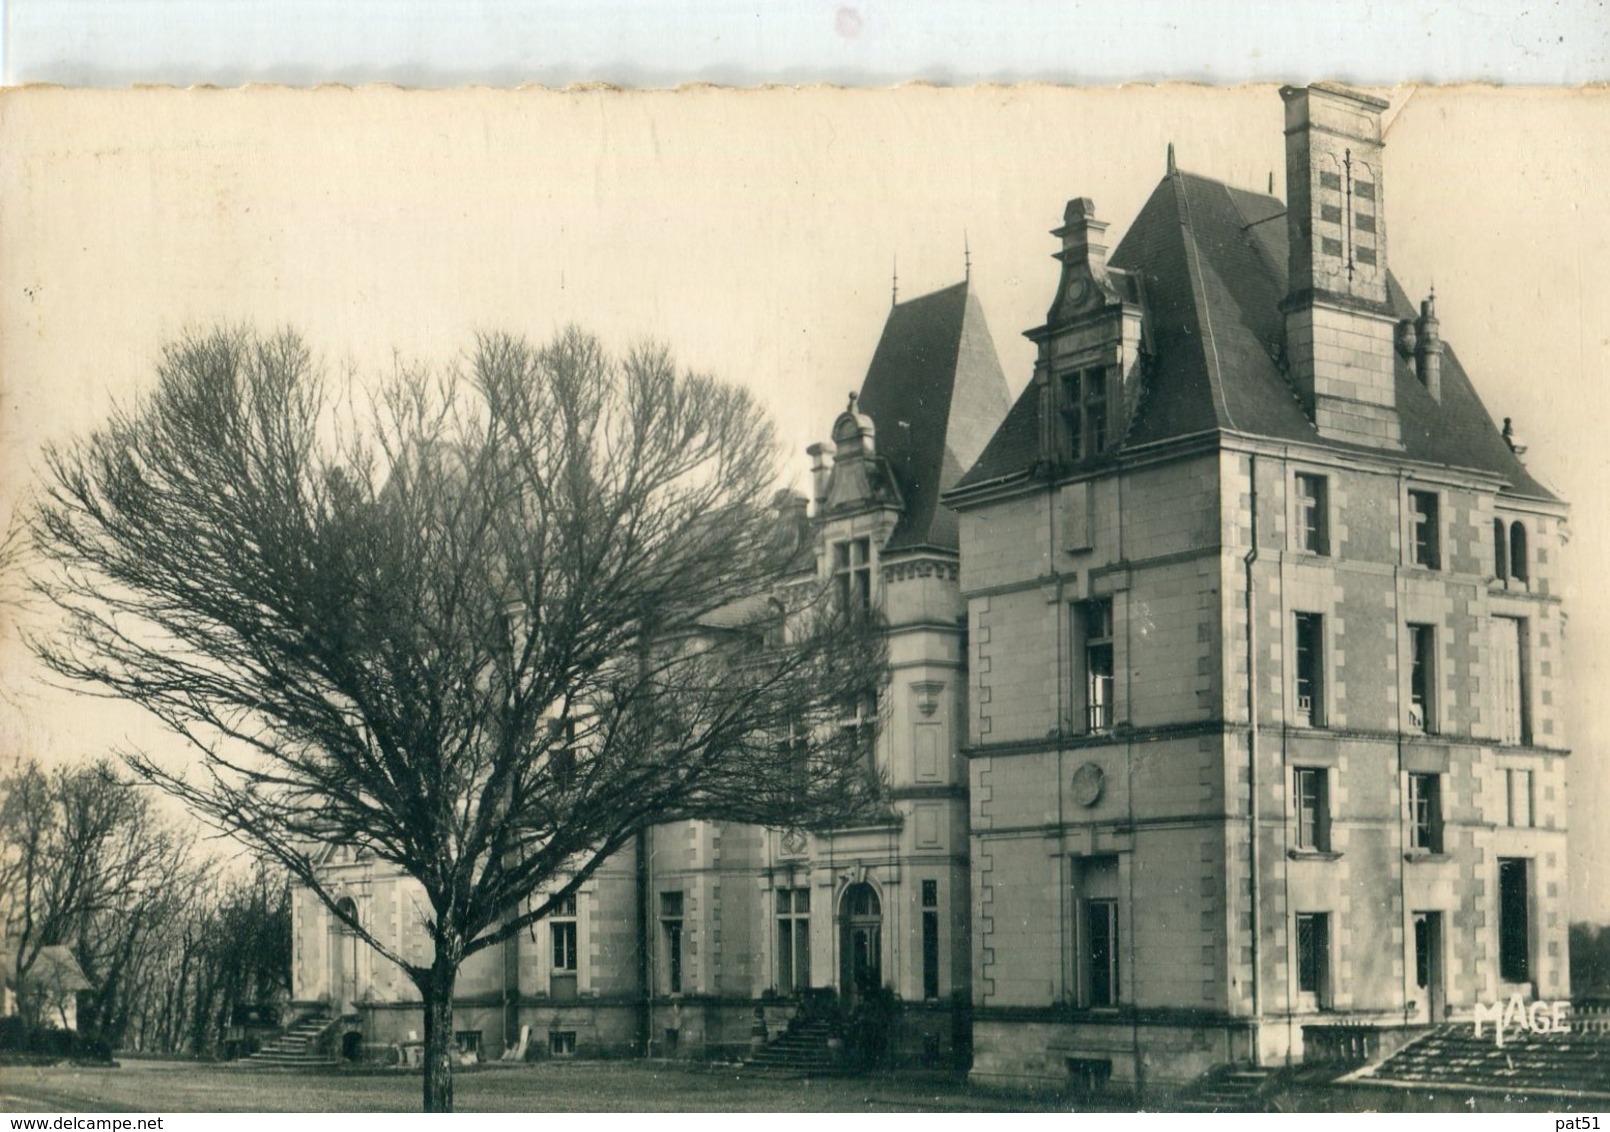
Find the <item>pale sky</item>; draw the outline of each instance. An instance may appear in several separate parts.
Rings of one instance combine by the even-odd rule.
[[[1262,192],[1272,171],[1283,196],[1282,106],[1274,89],[1136,88],[1096,92],[1007,87],[966,90],[685,92],[301,91],[4,91],[0,104],[0,511],[25,495],[38,472],[40,444],[92,428],[113,402],[150,381],[160,344],[185,327],[244,320],[299,329],[334,370],[373,374],[403,358],[445,363],[481,328],[512,329],[539,338],[572,321],[621,346],[645,336],[666,342],[684,363],[754,387],[776,415],[798,486],[806,483],[805,445],[825,436],[848,391],[858,387],[888,310],[893,263],[904,299],[959,281],[970,244],[974,281],[1014,395],[1029,379],[1033,351],[1020,332],[1041,322],[1057,279],[1052,236],[1068,197],[1092,197],[1115,245],[1160,177],[1171,140],[1181,168]],[[1590,564],[1610,560],[1610,409],[1599,394],[1610,374],[1610,226],[1601,202],[1610,172],[1610,93],[1397,88],[1391,92],[1384,187],[1388,264],[1413,297],[1435,284],[1443,330],[1496,418],[1513,417],[1531,468],[1574,505],[1567,571],[1574,912],[1610,922],[1610,829],[1595,818],[1610,802],[1610,705],[1593,695],[1610,671],[1610,588],[1597,583]],[[173,745],[135,713],[44,688],[13,624],[2,627],[0,666],[14,708],[0,708],[0,752],[73,760],[131,743]]]

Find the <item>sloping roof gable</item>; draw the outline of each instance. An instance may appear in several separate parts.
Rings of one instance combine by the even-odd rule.
[[[906,506],[884,552],[920,547],[957,548],[956,515],[939,504],[940,494],[953,486],[978,457],[1006,415],[1010,403],[1004,376],[980,305],[966,282],[896,305],[889,314],[857,400],[858,409],[874,420],[878,453],[892,472]]]
[[[1175,172],[1159,184],[1112,255],[1111,264],[1142,278],[1155,353],[1138,410],[1123,443],[1130,447],[1214,431],[1226,431],[1361,452],[1376,451],[1320,437],[1280,364],[1285,320],[1279,306],[1287,288],[1285,208],[1277,198],[1230,187],[1208,178]],[[1406,459],[1482,471],[1504,478],[1516,494],[1553,499],[1509,449],[1448,344],[1444,344],[1440,403],[1420,384],[1411,361],[1397,357],[1396,395]],[[971,486],[1025,472],[1038,458],[1039,404],[1031,384],[958,486]],[[1413,318],[1416,310],[1395,280],[1389,280],[1390,301],[1398,318]]]

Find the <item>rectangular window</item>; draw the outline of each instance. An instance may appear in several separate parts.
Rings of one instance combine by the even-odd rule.
[[[454,1035],[455,1044],[459,1054],[473,1056],[479,1059],[482,1047],[482,1033],[478,1031],[457,1031]]]
[[[1530,980],[1530,942],[1528,868],[1527,859],[1498,859],[1499,932],[1499,973],[1502,981],[1508,983],[1524,983]]]
[[[1083,602],[1077,608],[1084,658],[1084,679],[1085,731],[1100,732],[1111,728],[1113,724],[1114,666],[1113,639],[1113,609],[1110,597]]]
[[[1411,727],[1426,734],[1434,734],[1438,731],[1435,700],[1436,682],[1436,639],[1434,626],[1412,623],[1408,628],[1411,657],[1410,678],[1409,714]]]
[[[778,986],[779,993],[789,995],[803,992],[810,987],[810,933],[809,929],[810,895],[808,888],[776,890]]]
[[[1329,915],[1322,913],[1298,913],[1296,917],[1296,929],[1298,988],[1302,996],[1311,996],[1311,1008],[1329,1009]]]
[[[1300,549],[1319,555],[1330,554],[1328,531],[1328,484],[1325,477],[1317,474],[1300,473],[1296,475],[1297,527]]]
[[[939,940],[938,883],[934,880],[923,880],[921,885],[922,917],[923,994],[925,999],[937,999],[940,993],[939,982],[940,949]]]
[[[563,1056],[573,1056],[576,1051],[576,1031],[550,1031],[550,1055],[558,1057]]]
[[[843,744],[858,751],[869,776],[875,782],[878,778],[876,759],[876,728],[879,710],[877,692],[870,692],[858,698],[853,704],[844,705],[845,713],[840,722],[840,737]]]
[[[1296,847],[1301,850],[1327,853],[1330,849],[1330,819],[1328,797],[1328,772],[1325,768],[1299,767],[1294,769],[1293,790],[1293,803],[1296,816]]]
[[[575,972],[577,968],[577,941],[576,900],[573,894],[553,913],[550,928],[552,944],[552,965],[555,972]]]
[[[1440,775],[1425,773],[1414,773],[1409,775],[1410,835],[1411,848],[1439,854],[1443,849],[1442,827],[1442,811],[1440,797]]]
[[[1496,617],[1490,622],[1492,678],[1495,701],[1495,733],[1500,744],[1523,745],[1530,743],[1530,729],[1526,638],[1527,622],[1517,618]]]
[[[1107,1007],[1121,1002],[1119,919],[1118,914],[1119,871],[1117,857],[1113,855],[1074,857],[1072,864],[1075,958],[1074,972],[1080,1004],[1089,1007]]]
[[[662,892],[660,896],[660,908],[666,992],[672,994],[681,994],[683,989],[683,915],[684,901],[682,892]]]
[[[1324,643],[1323,616],[1315,613],[1296,613],[1295,618],[1295,692],[1297,703],[1296,718],[1298,722],[1317,727],[1324,725]]]
[[[1076,460],[1090,459],[1105,453],[1108,443],[1107,376],[1105,367],[1098,366],[1062,374],[1063,416],[1067,431],[1071,459]]]
[[[851,613],[863,613],[871,609],[872,601],[870,542],[869,538],[859,538],[834,543],[834,577],[841,609]]]
[[[1411,527],[1412,564],[1435,570],[1441,568],[1439,502],[1437,493],[1428,491],[1410,491],[1408,495]]]
[[[1533,826],[1533,776],[1530,770],[1509,768],[1505,770],[1506,782],[1506,824],[1513,827],[1527,828]]]
[[[1118,1003],[1119,975],[1118,967],[1119,959],[1117,903],[1112,899],[1092,899],[1086,903],[1088,942],[1088,971],[1091,1006],[1109,1006]]]

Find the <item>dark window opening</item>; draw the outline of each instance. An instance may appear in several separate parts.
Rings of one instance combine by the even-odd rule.
[[[1434,492],[1410,491],[1409,496],[1412,530],[1413,563],[1432,570],[1441,569],[1439,506],[1438,495]]]
[[[660,893],[660,906],[666,991],[671,994],[680,994],[683,990],[683,918],[684,898],[681,892]]]
[[[1067,431],[1070,457],[1075,460],[1091,459],[1106,453],[1108,442],[1107,374],[1105,367],[1099,366],[1062,374],[1062,413]]]
[[[1090,899],[1086,905],[1086,916],[1089,1001],[1091,1006],[1110,1006],[1118,1003],[1119,987],[1119,957],[1117,903],[1112,899]]]
[[[806,888],[776,890],[776,903],[778,937],[777,950],[778,976],[778,991],[785,995],[805,992],[810,986],[810,891]]]
[[[1508,553],[1508,537],[1505,524],[1502,520],[1494,519],[1493,526],[1495,576],[1500,580],[1506,580],[1509,576]]]
[[[1329,1008],[1329,964],[1328,914],[1297,914],[1296,919],[1298,987],[1300,993],[1313,995],[1318,1009]]]
[[[872,589],[870,543],[869,538],[857,538],[834,544],[834,574],[840,608],[849,613],[856,614],[870,611],[872,604]]]
[[[1518,581],[1525,581],[1529,578],[1528,567],[1527,531],[1523,523],[1516,521],[1511,524],[1509,532],[1510,540],[1510,575]]]
[[[1501,980],[1507,983],[1524,983],[1530,980],[1528,862],[1524,859],[1501,859],[1499,863],[1499,971]]]
[[[1105,731],[1113,726],[1113,700],[1115,685],[1113,639],[1113,609],[1111,598],[1090,600],[1080,605],[1080,627],[1083,639],[1085,670],[1084,700],[1085,704],[1085,730],[1091,732]]]
[[[940,993],[939,980],[940,955],[939,936],[938,887],[935,880],[924,880],[921,887],[922,905],[922,939],[923,993],[925,999],[937,999]]]
[[[573,1056],[576,1051],[576,1031],[550,1031],[550,1056]]]
[[[1295,617],[1295,643],[1297,720],[1315,728],[1324,724],[1324,686],[1323,615],[1311,613],[1297,613]]]
[[[1429,735],[1437,732],[1435,693],[1436,689],[1436,655],[1434,627],[1429,625],[1409,625],[1411,658],[1409,715],[1411,727]]]

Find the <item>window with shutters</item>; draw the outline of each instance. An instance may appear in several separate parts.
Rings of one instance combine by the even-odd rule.
[[[1328,481],[1322,474],[1298,473],[1295,478],[1296,520],[1295,527],[1298,549],[1317,555],[1330,555],[1330,544],[1328,522]]]
[[[1440,544],[1440,515],[1439,498],[1437,492],[1412,490],[1408,494],[1409,508],[1411,563],[1433,570],[1441,569],[1442,558]]]
[[[1410,773],[1409,778],[1410,839],[1411,848],[1430,853],[1439,853],[1443,851],[1442,807],[1439,775],[1428,773]]]
[[[1293,807],[1295,818],[1295,845],[1298,850],[1321,853],[1331,850],[1328,770],[1322,767],[1298,767],[1293,769]]]
[[[1495,738],[1501,743],[1509,745],[1526,745],[1530,743],[1530,730],[1527,659],[1527,621],[1518,618],[1494,617],[1490,624],[1490,666]]]

